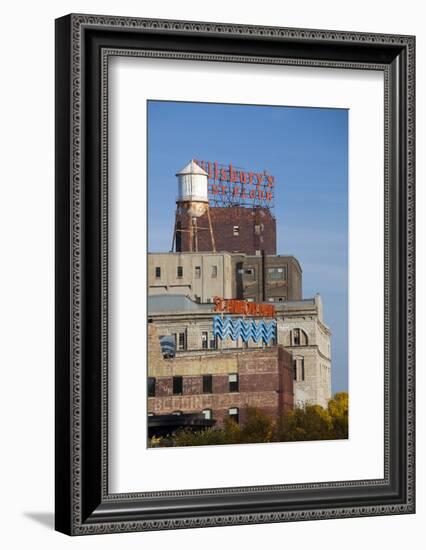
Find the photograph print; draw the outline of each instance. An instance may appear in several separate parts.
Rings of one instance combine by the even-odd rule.
[[[147,101],[148,131],[148,202],[147,375],[148,447],[150,448],[349,439],[348,348],[348,109],[160,101]]]

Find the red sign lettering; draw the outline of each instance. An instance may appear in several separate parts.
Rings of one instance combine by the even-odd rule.
[[[274,184],[274,177],[265,170],[261,172],[246,171],[239,168],[235,168],[231,163],[224,165],[219,164],[218,161],[199,161],[194,161],[203,168],[208,173],[209,192],[215,205],[224,205],[228,206],[233,204],[238,205],[272,207],[274,198],[273,190]]]
[[[275,306],[268,304],[261,304],[242,300],[230,299],[226,299],[219,297],[214,297],[213,302],[215,306],[214,312],[222,312],[264,317],[275,317]]]

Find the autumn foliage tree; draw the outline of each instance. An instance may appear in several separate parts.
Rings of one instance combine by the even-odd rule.
[[[334,398],[328,401],[328,411],[333,423],[332,431],[334,435],[334,439],[348,439],[348,419],[349,397],[347,392],[340,392],[335,394]]]
[[[303,408],[296,408],[285,415],[281,421],[278,430],[277,441],[309,441],[321,439],[331,439],[332,421],[330,416],[327,410],[318,405],[308,405]]]

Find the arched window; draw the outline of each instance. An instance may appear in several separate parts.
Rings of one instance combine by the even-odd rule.
[[[290,345],[293,346],[304,346],[308,345],[308,338],[306,333],[304,330],[299,328],[296,328],[290,331]]]

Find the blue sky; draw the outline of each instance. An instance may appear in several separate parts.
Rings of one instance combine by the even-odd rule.
[[[343,109],[327,109],[291,107],[148,101],[148,246],[150,251],[169,251],[171,247],[177,186],[176,172],[192,159],[216,160],[224,164],[231,162],[250,171],[266,170],[275,177],[275,214],[277,222],[277,253],[297,256],[303,271],[303,296],[308,299],[319,292],[323,298],[325,321],[332,329],[332,362],[333,392],[347,390],[348,384],[348,322],[348,111]]]

